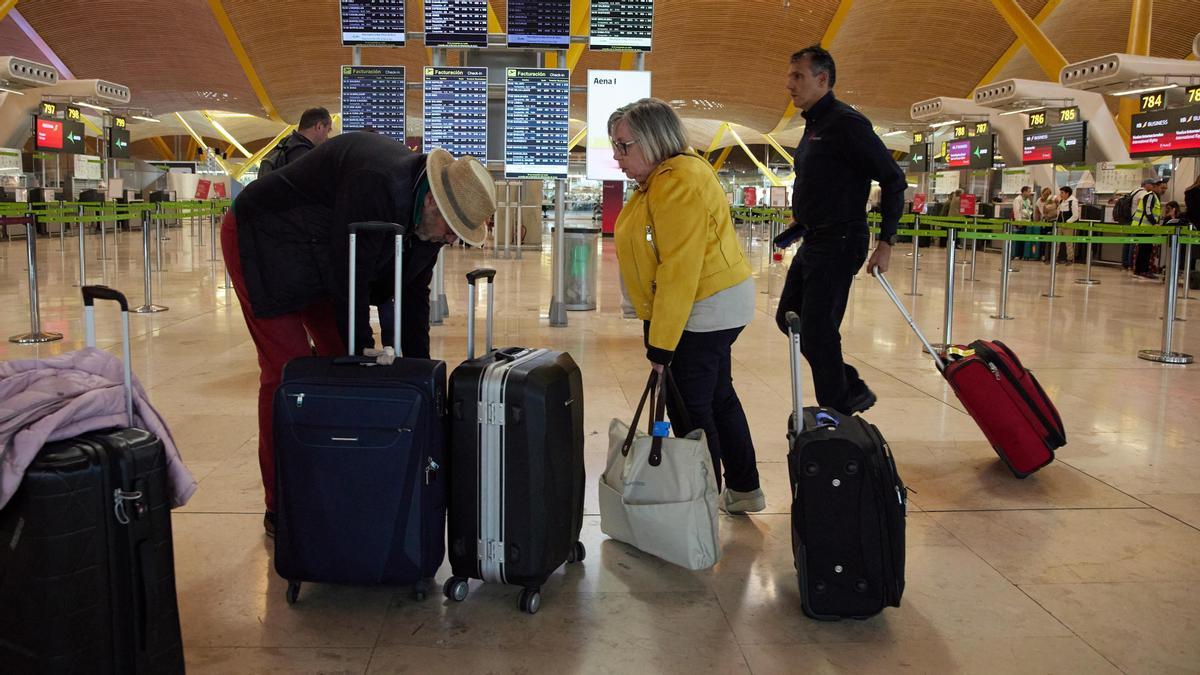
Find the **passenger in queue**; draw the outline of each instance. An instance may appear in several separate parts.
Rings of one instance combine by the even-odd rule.
[[[1023,186],[1017,196],[1013,198],[1012,207],[1013,211],[1012,218],[1016,221],[1034,221],[1034,206],[1032,197],[1033,191],[1031,186]],[[1038,256],[1038,244],[1034,242],[1014,242],[1012,259],[1036,260]],[[1020,233],[1041,234],[1040,226],[1015,226],[1014,231]]]
[[[619,168],[638,184],[616,221],[614,234],[622,281],[638,318],[642,319],[647,358],[660,374],[668,364],[693,427],[704,429],[720,489],[723,475],[725,488],[718,505],[728,513],[758,512],[765,508],[749,426],[731,377],[731,346],[754,316],[756,292],[749,265],[735,233],[726,196],[711,165],[687,145],[683,123],[667,102],[647,97],[616,110],[608,120],[607,128]],[[865,192],[854,204],[858,217],[864,217]],[[673,422],[683,416],[669,398],[668,411]],[[693,430],[672,424],[675,435],[682,436]]]
[[[262,177],[295,161],[326,141],[332,131],[332,117],[324,107],[315,107],[304,111],[301,116],[297,128],[261,163],[258,176]]]
[[[801,110],[807,124],[794,156],[795,177],[791,226],[776,239],[776,245],[785,246],[803,236],[804,242],[791,262],[775,318],[780,331],[787,332],[786,312],[795,312],[800,316],[802,352],[811,367],[818,404],[849,414],[866,411],[877,399],[853,367],[843,361],[840,327],[846,308],[852,279],[868,256],[869,234],[863,206],[872,179],[880,184],[881,229],[877,245],[868,262],[868,269],[888,270],[907,186],[906,178],[866,117],[835,97],[836,65],[829,51],[814,45],[791,55],[786,86],[796,107]]]
[[[1136,226],[1149,225],[1160,225],[1163,221],[1163,215],[1161,195],[1165,193],[1169,180],[1164,178],[1149,178],[1143,181],[1143,186],[1134,196],[1134,204],[1132,224]],[[1135,278],[1141,278],[1153,280],[1157,280],[1151,269],[1154,247],[1150,244],[1137,244],[1136,249],[1133,274]]]
[[[319,356],[334,356],[347,353],[349,297],[348,224],[361,221],[387,221],[405,226],[413,236],[406,237],[403,255],[403,309],[401,341],[405,356],[429,358],[429,285],[440,248],[461,239],[471,245],[480,245],[485,237],[484,222],[495,210],[494,182],[485,167],[471,157],[455,158],[440,148],[427,154],[416,154],[394,139],[371,133],[347,133],[334,138],[312,150],[302,159],[251,183],[237,197],[222,223],[221,237],[224,259],[257,353],[260,367],[259,410],[259,457],[266,507],[264,526],[269,536],[274,534],[275,495],[272,402],[286,361],[311,354],[309,338]],[[394,272],[394,240],[390,235],[368,231],[358,235],[355,306],[356,354],[373,344],[366,288],[375,281],[392,283]]]
[[[1058,232],[1060,236],[1074,236],[1074,230],[1065,228],[1061,224],[1077,222],[1081,216],[1081,209],[1078,201],[1073,194],[1073,189],[1069,186],[1062,186],[1059,191],[1058,204],[1058,214],[1057,221],[1060,225]],[[1070,265],[1075,263],[1075,244],[1068,244],[1059,248],[1058,261]]]
[[[1051,187],[1044,187],[1036,204],[1034,218],[1048,224],[1056,223],[1058,218],[1058,205]],[[1040,255],[1042,262],[1048,264],[1050,253],[1052,246],[1043,246]],[[1053,230],[1047,230],[1049,233]]]

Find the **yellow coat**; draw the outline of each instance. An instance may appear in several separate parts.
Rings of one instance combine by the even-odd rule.
[[[690,149],[687,153],[663,160],[625,204],[615,225],[614,235],[622,278],[639,318],[650,321],[649,345],[652,350],[674,351],[690,315],[694,302],[741,283],[751,276],[751,269],[737,240],[727,199],[710,164]]]

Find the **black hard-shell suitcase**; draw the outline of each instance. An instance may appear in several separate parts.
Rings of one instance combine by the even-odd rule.
[[[801,410],[799,317],[788,312],[793,390],[793,413],[789,421],[789,475],[793,493],[792,518],[793,550],[804,614],[817,620],[865,619],[890,606],[899,607],[904,587],[905,533],[907,490],[898,474],[891,451],[877,428],[857,415],[846,416],[831,408],[803,407],[799,432],[796,428],[797,410]]]
[[[443,361],[398,357],[389,365],[379,365],[374,358],[351,355],[344,357],[303,357],[287,362],[274,401],[277,517],[274,560],[277,573],[288,581],[287,601],[296,602],[302,581],[366,585],[413,585],[416,599],[424,599],[429,581],[444,560],[445,490],[442,467],[445,436],[445,365]],[[350,345],[354,345],[355,269],[357,231],[380,231],[396,234],[394,331],[398,337],[401,312],[402,228],[397,224],[372,222],[350,224]]]
[[[493,286],[495,270],[481,269],[469,273],[468,358],[450,376],[451,426],[449,528],[449,556],[454,575],[443,584],[446,597],[460,602],[468,596],[468,578],[523,586],[518,608],[532,614],[541,606],[540,587],[565,562],[582,562],[586,552],[579,538],[582,525],[585,472],[583,449],[584,396],[580,369],[567,353],[541,349],[492,349]],[[479,359],[474,357],[474,312],[477,280],[482,278],[488,281],[487,351]]]
[[[0,515],[0,671],[10,673],[183,673],[184,663],[175,587],[170,505],[164,444],[154,434],[132,427],[90,433],[46,445],[27,469],[20,487]],[[89,346],[94,346],[93,305],[96,298],[118,300],[122,309],[127,413],[133,421],[127,301],[119,292],[100,286],[85,286],[83,292]]]

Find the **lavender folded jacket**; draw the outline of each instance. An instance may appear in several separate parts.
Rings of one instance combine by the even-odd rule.
[[[127,426],[121,361],[110,353],[93,347],[43,359],[0,362],[0,508],[4,507],[20,485],[26,469],[46,443],[70,438],[91,431]],[[167,456],[169,486],[173,508],[184,505],[196,490],[197,482],[184,464],[168,428],[158,413],[149,403],[142,386],[133,378],[134,425],[155,434],[163,441]]]

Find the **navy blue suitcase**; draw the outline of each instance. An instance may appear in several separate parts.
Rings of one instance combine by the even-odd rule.
[[[429,581],[444,560],[446,503],[443,461],[446,422],[445,409],[446,367],[441,360],[398,358],[390,365],[377,365],[375,358],[351,357],[303,357],[288,362],[274,400],[277,517],[274,561],[277,573],[288,581],[287,601],[296,602],[302,581],[366,585],[414,585],[415,596],[422,600],[430,589]],[[350,226],[351,271],[355,269],[356,231],[383,230],[396,233],[396,275],[394,331],[400,335],[401,226],[388,223],[355,223]],[[354,319],[351,315],[349,344],[354,345]],[[352,278],[350,305],[353,314],[355,292]]]
[[[151,432],[131,427],[90,432],[70,439],[46,444],[27,468],[20,486],[0,513],[0,627],[0,673],[184,673],[184,661],[175,584],[167,462],[163,442]],[[83,287],[88,346],[95,346],[92,314],[94,299],[110,299],[121,303],[123,324],[126,411],[132,421],[132,401],[127,302],[121,293],[102,286]]]

